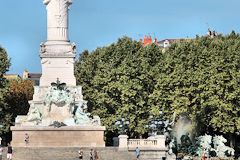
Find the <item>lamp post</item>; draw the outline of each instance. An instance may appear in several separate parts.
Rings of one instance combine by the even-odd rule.
[[[150,122],[148,122],[146,123],[146,127],[151,134],[151,136],[154,136],[155,134],[155,130],[156,126],[153,116],[153,114],[150,114],[149,118],[150,116]]]
[[[117,119],[115,123],[115,125],[113,122],[112,127],[113,128],[117,128],[115,131],[121,130],[120,134],[122,135],[126,135],[126,131],[128,124],[129,126],[130,120],[129,119],[125,119],[125,118],[122,114],[121,119]]]
[[[151,136],[155,136],[155,132],[158,135],[163,135],[164,124],[164,120],[162,119],[162,115],[163,113],[161,109],[159,112],[160,113],[159,117],[155,118],[154,119],[153,114],[150,114],[150,122],[147,122],[146,124],[146,128],[151,132]],[[157,129],[157,133],[156,131]]]
[[[159,117],[157,119],[157,126],[158,132],[157,130],[157,135],[163,135],[164,125],[164,121],[162,117],[163,112],[162,111],[160,108],[159,113]]]
[[[127,129],[130,122],[130,120],[129,119],[125,119],[125,118],[122,114],[121,119],[117,119],[115,123],[112,123],[112,127],[115,132],[115,135],[117,136],[119,130],[120,130],[120,134],[117,139],[117,137],[115,137],[113,139],[113,145],[115,146],[119,146],[119,148],[124,149],[128,148],[127,147],[127,142],[128,137],[126,133],[126,129]]]

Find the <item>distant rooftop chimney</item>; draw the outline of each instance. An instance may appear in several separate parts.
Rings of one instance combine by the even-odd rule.
[[[23,79],[27,79],[28,77],[28,71],[26,70],[24,70],[23,75]]]
[[[209,36],[213,35],[212,34],[210,30],[210,28],[208,28],[208,30],[207,35]]]
[[[145,35],[144,41],[143,45],[151,44],[152,43],[152,39],[151,36]]]

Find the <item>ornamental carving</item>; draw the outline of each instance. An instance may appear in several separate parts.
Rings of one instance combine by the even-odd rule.
[[[46,6],[47,5],[48,19],[48,25],[50,25],[52,27],[67,27],[67,19],[69,7],[70,4],[72,4],[72,1],[70,0],[46,0],[43,2]]]
[[[43,43],[41,43],[40,46],[40,54],[42,54],[46,52],[46,45]]]

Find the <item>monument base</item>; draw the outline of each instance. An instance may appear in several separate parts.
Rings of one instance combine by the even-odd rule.
[[[24,147],[26,146],[25,141],[25,135],[26,133],[30,136],[29,141],[28,147],[105,147],[104,136],[105,127],[103,126],[66,126],[58,128],[56,128],[48,126],[13,126],[11,127],[12,135],[12,146],[15,147]]]

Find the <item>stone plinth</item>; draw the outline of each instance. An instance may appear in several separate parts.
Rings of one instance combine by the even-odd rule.
[[[29,136],[29,142],[28,146],[31,147],[86,147],[105,147],[105,143],[103,138],[104,136],[105,127],[103,126],[69,126],[57,128],[52,127],[40,126],[13,126],[12,128],[11,126],[12,134],[12,146],[17,147],[24,147],[25,145],[25,134],[26,132]]]
[[[158,135],[154,137],[158,140],[157,141],[158,146],[163,148],[167,146],[165,145],[166,137],[165,135],[164,135]]]
[[[68,57],[62,57],[58,58],[59,54],[57,52],[56,55],[49,54],[47,49],[47,51],[45,53],[41,54],[42,62],[41,60],[42,70],[42,75],[40,79],[40,86],[50,86],[50,85],[52,82],[56,82],[56,80],[58,77],[60,81],[65,83],[69,86],[76,86],[76,79],[74,75],[74,58]],[[47,45],[46,48],[48,47]]]
[[[124,149],[128,148],[128,136],[126,135],[120,135],[118,136],[119,140],[119,149]]]
[[[149,137],[148,136],[148,140],[156,140],[157,142],[157,147],[162,148],[166,148],[165,142],[166,140],[166,136],[164,135],[157,135]]]

